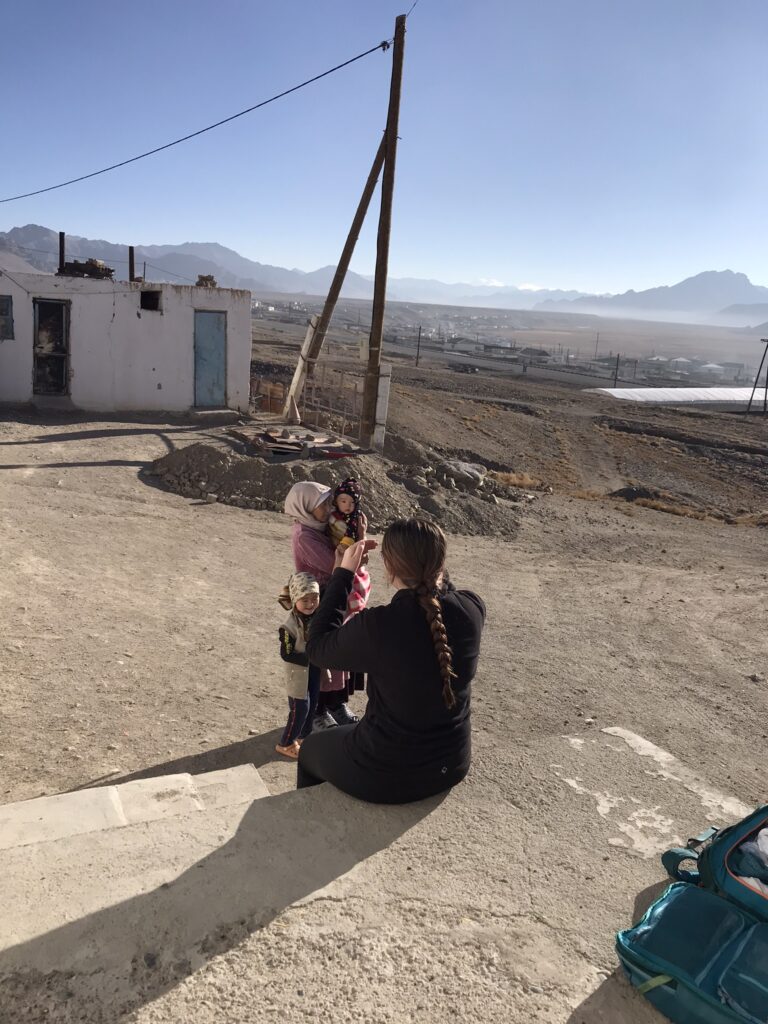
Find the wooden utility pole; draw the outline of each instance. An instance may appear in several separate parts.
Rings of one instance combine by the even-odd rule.
[[[422,330],[422,325],[420,324],[418,329],[417,346],[415,366],[418,367],[419,365],[420,350],[420,346]]]
[[[308,375],[312,375],[315,362],[320,352],[359,236],[372,196],[377,184],[384,162],[386,146],[386,136],[383,136],[376,154],[339,261],[322,311],[315,331],[308,357]]]
[[[368,349],[368,362],[363,397],[363,409],[361,421],[361,440],[364,445],[371,445],[374,441],[377,423],[386,418],[386,410],[379,408],[379,384],[383,327],[386,292],[393,192],[394,187],[405,36],[406,16],[402,14],[396,18],[389,106],[385,136],[385,154],[381,196],[381,205],[377,239],[377,255],[375,271],[371,326]]]
[[[621,354],[617,353],[615,369],[614,374],[614,389],[617,385],[619,372],[620,362],[620,355]]]
[[[758,386],[760,376],[768,354],[768,339],[760,339],[762,343],[766,346],[763,353],[755,379],[754,384],[747,408],[747,413],[750,413],[756,390]],[[766,369],[766,376],[765,389],[763,403],[763,415],[768,414],[768,366]]]

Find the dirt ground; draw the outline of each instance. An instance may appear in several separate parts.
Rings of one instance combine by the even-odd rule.
[[[415,368],[410,358],[394,356],[388,429],[436,450],[443,455],[481,462],[493,468],[524,474],[553,487],[556,492],[591,497],[619,489],[630,483],[651,492],[660,502],[688,514],[726,520],[763,516],[763,526],[768,520],[768,422],[763,416],[639,405],[594,394],[578,385],[566,386],[537,378],[535,366],[525,377],[507,375],[501,370],[471,376],[448,369],[448,357],[425,368]],[[254,350],[260,376],[289,380],[296,353],[280,344],[263,344]]]
[[[44,1020],[187,1024],[277,1019],[436,1024],[452,1017],[479,1024],[649,1024],[660,1019],[617,975],[612,936],[646,905],[663,880],[657,853],[710,823],[731,820],[736,799],[750,806],[765,801],[768,530],[711,519],[695,520],[576,491],[606,492],[634,477],[730,515],[765,509],[764,462],[713,467],[708,456],[680,453],[664,478],[665,448],[595,421],[595,416],[617,416],[615,406],[588,409],[560,388],[504,394],[531,409],[510,409],[428,391],[414,375],[397,383],[390,425],[399,432],[432,443],[450,427],[451,449],[541,477],[555,487],[524,507],[515,539],[451,537],[450,568],[455,580],[482,593],[490,612],[473,703],[474,759],[470,777],[436,809],[327,886],[290,905],[248,937],[237,931],[214,946],[195,972],[173,984],[138,987],[133,1005],[110,1008],[108,991],[91,1005],[59,1004]],[[285,711],[275,633],[281,615],[274,599],[289,572],[288,522],[280,515],[187,498],[147,483],[139,471],[168,451],[217,434],[182,422],[126,422],[4,417],[0,424],[0,502],[5,570],[2,576],[0,799],[6,803],[139,774],[207,771],[250,760],[275,795],[293,788],[295,768],[271,753]],[[765,428],[727,419],[664,416],[698,437],[727,430],[733,444],[765,444]],[[14,1008],[0,1000],[0,1019],[37,1021],[34,998],[14,991]],[[376,600],[389,597],[375,558],[372,569]],[[295,844],[312,845],[298,820]],[[495,397],[489,380],[481,397]]]

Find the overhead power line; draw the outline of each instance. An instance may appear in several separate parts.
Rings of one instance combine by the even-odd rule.
[[[145,158],[201,135],[274,102],[346,67],[379,50],[388,50],[391,40],[385,40],[375,46],[342,63],[252,106],[208,126],[163,145],[96,171],[48,187],[2,199],[0,203],[10,202],[56,190],[70,185],[108,172]]]

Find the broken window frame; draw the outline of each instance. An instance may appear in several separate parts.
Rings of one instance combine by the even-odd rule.
[[[162,313],[162,289],[142,289],[140,293],[140,311],[150,311]],[[145,296],[152,296],[156,297],[156,305],[145,305]]]
[[[9,340],[14,340],[13,303],[13,297],[10,295],[0,295],[0,341]]]

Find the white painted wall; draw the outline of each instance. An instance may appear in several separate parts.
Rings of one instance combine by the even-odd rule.
[[[24,403],[33,401],[33,368],[34,298],[70,301],[70,399],[75,408],[98,411],[186,411],[194,406],[194,310],[224,311],[227,315],[226,358],[226,399],[228,407],[246,412],[249,402],[251,343],[250,291],[202,288],[171,284],[146,284],[16,273],[10,277],[0,269],[0,293],[13,296],[14,339],[0,341],[0,402]],[[161,312],[140,309],[141,288],[162,291]]]

